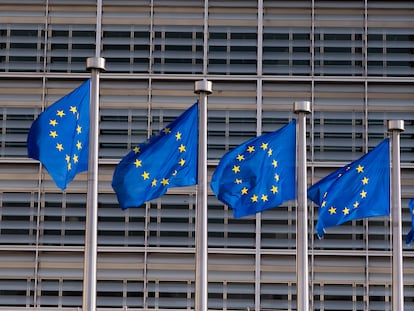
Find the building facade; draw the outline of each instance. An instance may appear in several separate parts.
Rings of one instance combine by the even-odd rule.
[[[414,197],[414,1],[346,0],[307,0],[293,1],[271,0],[194,0],[182,1],[150,0],[102,0],[101,56],[106,59],[106,71],[101,74],[100,97],[97,293],[97,310],[190,310],[194,308],[195,276],[195,187],[171,189],[167,194],[140,207],[121,211],[110,184],[114,167],[130,149],[161,129],[198,99],[193,91],[195,81],[205,78],[213,82],[213,92],[208,99],[208,171],[210,176],[223,154],[250,138],[279,129],[295,117],[293,101],[310,100],[313,112],[307,116],[307,165],[309,186],[335,169],[360,157],[389,135],[386,121],[397,118],[405,121],[405,131],[401,133],[402,240],[411,228],[411,216],[407,207],[408,200]],[[95,56],[97,7],[94,0],[0,0],[0,310],[81,310],[82,298],[87,173],[79,174],[64,192],[59,190],[39,162],[27,158],[26,141],[28,130],[41,111],[91,76],[86,70],[86,58]],[[239,219],[210,192],[208,196],[208,306],[210,310],[296,310],[296,202],[292,201],[257,215]],[[312,310],[386,311],[392,309],[392,232],[390,217],[376,217],[351,222],[330,229],[321,241],[314,234],[319,209],[309,201],[309,256],[310,306]],[[403,246],[405,310],[414,310],[414,250]]]

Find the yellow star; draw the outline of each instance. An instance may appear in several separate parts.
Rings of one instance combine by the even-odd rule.
[[[336,208],[332,207],[329,209],[329,212],[332,216],[332,214],[336,214]]]
[[[280,178],[279,174],[275,174],[274,178],[277,182],[281,179]]]
[[[49,137],[50,136],[54,138],[56,138],[58,135],[56,131],[50,131]]]
[[[329,192],[325,192],[323,196],[323,198],[327,198],[326,197],[328,193]]]
[[[344,215],[348,215],[350,210],[346,207],[345,207],[342,212],[343,212]]]
[[[369,178],[365,177],[362,179],[362,184],[365,185],[367,185],[369,181]]]
[[[254,202],[258,202],[258,197],[255,193],[251,198],[251,201]]]
[[[354,208],[357,208],[359,206],[359,202],[357,200],[353,205]]]
[[[242,179],[236,179],[235,182],[237,184],[241,184],[242,183]]]
[[[238,161],[243,161],[245,159],[244,156],[239,154],[236,158]]]
[[[140,152],[140,148],[137,146],[136,145],[133,149],[133,150],[135,154]]]
[[[54,119],[49,121],[49,125],[55,126],[59,123]]]
[[[180,165],[183,166],[184,166],[184,165],[186,161],[183,159],[182,158],[179,162]]]
[[[356,169],[358,173],[359,173],[363,172],[364,168],[363,166],[359,165],[358,166]]]
[[[145,171],[144,171],[142,175],[140,176],[142,176],[144,180],[149,179],[149,173]]]
[[[161,184],[165,186],[169,184],[169,180],[164,178],[163,178],[161,182]]]
[[[267,153],[268,155],[269,158],[273,153],[273,150],[270,148]]]
[[[367,192],[364,190],[362,190],[360,194],[361,196],[361,198],[366,198]]]
[[[268,147],[268,143],[262,143],[260,148],[264,150],[266,150]]]
[[[169,134],[171,132],[170,128],[165,128],[163,131],[164,134]]]
[[[272,165],[275,169],[278,165],[278,162],[275,160],[272,161]]]
[[[268,201],[268,196],[263,194],[261,197],[261,200],[264,202]]]
[[[240,166],[238,166],[234,165],[232,169],[233,172],[236,173],[240,172]]]
[[[65,157],[66,162],[69,163],[70,161],[70,156],[67,154]]]
[[[58,110],[57,112],[57,116],[62,117],[65,115],[64,111],[62,110]]]
[[[321,205],[321,207],[325,207],[327,202],[325,201],[323,201]]]
[[[186,149],[185,145],[181,144],[179,148],[180,153],[187,151],[186,150]]]
[[[136,159],[134,163],[136,167],[137,169],[137,167],[141,167],[142,165],[142,161],[138,159]]]
[[[72,167],[71,168],[71,163],[68,163],[67,165],[67,169],[70,171]]]
[[[248,146],[247,151],[250,153],[254,152],[255,150],[254,146]]]
[[[76,106],[70,106],[70,111],[75,114],[77,111],[77,110]]]
[[[82,144],[79,140],[76,145],[76,146],[78,150],[82,149]]]
[[[179,132],[177,132],[175,136],[177,141],[180,140],[181,140],[181,133]]]
[[[81,134],[82,130],[82,127],[79,125],[78,125],[76,130],[78,134]]]
[[[241,190],[241,194],[244,195],[248,193],[248,189],[245,187]]]
[[[75,153],[75,155],[73,155],[73,161],[74,163],[78,163],[78,157]]]
[[[155,179],[153,179],[152,183],[151,181],[151,186],[154,187],[157,185],[157,180]]]
[[[272,185],[271,192],[274,194],[278,193],[278,187],[274,185]]]
[[[60,151],[62,151],[64,149],[62,144],[61,143],[57,143],[56,148]]]

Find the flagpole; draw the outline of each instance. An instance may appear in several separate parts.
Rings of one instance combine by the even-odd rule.
[[[96,298],[97,244],[97,221],[98,217],[97,213],[98,197],[98,151],[99,147],[98,143],[99,131],[99,88],[100,72],[105,70],[105,59],[100,57],[102,6],[102,0],[97,0],[96,46],[95,49],[95,57],[88,58],[86,62],[86,67],[91,73],[90,108],[90,120],[88,154],[87,191],[86,220],[85,227],[84,273],[83,280],[83,311],[92,311],[96,310]]]
[[[96,309],[96,275],[97,253],[97,215],[98,187],[98,151],[99,121],[99,75],[100,71],[105,69],[105,60],[102,58],[87,58],[87,69],[91,71],[91,85],[90,108],[89,150],[88,157],[87,190],[86,222],[85,229],[84,273],[83,294],[83,310],[87,311]]]
[[[205,80],[195,81],[194,93],[199,94],[199,118],[198,151],[197,205],[196,206],[195,242],[196,250],[196,262],[195,285],[195,311],[207,311],[208,290],[207,292],[208,283],[207,266],[208,249],[207,238],[207,151],[207,95],[212,93],[212,82]]]
[[[404,310],[404,295],[403,272],[402,245],[401,200],[400,167],[400,134],[404,129],[404,120],[388,120],[388,129],[391,133],[392,144],[391,147],[392,162],[391,171],[391,210],[392,232],[392,301],[393,311]]]
[[[307,199],[307,177],[306,154],[306,114],[311,112],[309,101],[298,101],[294,103],[294,110],[297,115],[298,113],[297,156],[298,154],[297,163],[297,202],[296,217],[297,221],[296,232],[296,241],[297,257],[296,261],[297,285],[297,311],[305,311],[309,310],[309,287],[308,256],[308,222]]]

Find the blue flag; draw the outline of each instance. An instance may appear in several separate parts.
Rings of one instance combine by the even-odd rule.
[[[294,120],[287,125],[277,131],[254,138],[240,145],[223,156],[213,174],[211,181],[211,188],[220,201],[234,209],[234,217],[237,218],[257,213],[277,206],[287,200],[294,199],[296,195],[295,177],[296,157],[296,122]]]
[[[319,238],[323,236],[325,232],[325,228],[339,225],[347,221],[376,216],[390,215],[390,168],[389,145],[389,139],[385,139],[379,145],[359,159],[345,166],[325,177],[308,189],[308,197],[315,203],[320,206],[318,220],[316,226],[316,231]]]
[[[409,202],[408,206],[410,211],[410,213],[412,217],[412,227],[406,238],[406,244],[409,246],[414,238],[414,199],[411,199]]]
[[[88,170],[88,152],[89,134],[90,106],[90,80],[88,80],[79,87],[60,99],[45,110],[39,116],[33,123],[30,129],[27,140],[28,157],[38,160],[44,165],[57,186],[62,190],[66,189],[68,183],[73,180],[76,174]]]
[[[121,208],[125,209],[138,206],[147,201],[160,197],[166,192],[168,188],[174,187],[187,186],[196,184],[197,176],[198,132],[198,103],[196,103],[166,127],[157,135],[151,137],[148,141],[137,146],[124,157],[116,167],[113,175],[112,186],[117,196]]]

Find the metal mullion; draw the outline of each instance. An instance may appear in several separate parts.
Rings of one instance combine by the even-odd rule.
[[[369,131],[368,126],[368,80],[367,82],[368,74],[368,4],[368,0],[364,0],[364,35],[363,39],[364,67],[364,75],[365,79],[364,84],[364,105],[363,109],[364,135],[364,150],[367,151],[368,149],[368,135]],[[364,232],[365,242],[365,267],[364,294],[364,306],[365,310],[370,310],[370,298],[369,265],[369,221],[364,219],[365,228]]]
[[[314,118],[315,88],[315,81],[314,77],[315,73],[315,0],[311,0],[311,11],[310,48],[311,58],[310,62],[311,66],[311,96],[310,100],[311,104],[311,112],[309,117],[310,127],[310,158],[312,163],[307,163],[307,166],[311,165],[310,166],[311,185],[314,183],[315,170],[315,166],[312,164],[315,160],[315,122]],[[313,233],[310,238],[309,257],[310,255],[309,263],[310,265],[309,270],[310,274],[309,279],[310,286],[309,291],[309,308],[314,310],[314,300],[315,264],[315,256],[314,252],[315,246],[315,236]],[[316,217],[315,212],[314,203],[311,203],[310,216],[311,220],[314,220]],[[310,228],[309,228],[311,232],[314,232],[314,221],[311,221]]]

